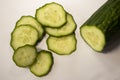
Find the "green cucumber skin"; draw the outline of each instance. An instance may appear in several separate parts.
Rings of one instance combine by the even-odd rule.
[[[82,27],[87,26],[95,26],[102,31],[105,36],[105,41],[106,43],[105,44],[110,40],[111,36],[120,31],[120,27],[118,23],[119,23],[120,19],[120,0],[109,0],[101,6],[87,21],[80,27],[80,31],[82,28]],[[80,33],[81,35],[81,30]]]

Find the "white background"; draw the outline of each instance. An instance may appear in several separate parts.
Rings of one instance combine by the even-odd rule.
[[[80,35],[79,30],[80,26],[96,11],[99,7],[107,1],[108,0],[0,0],[0,48],[0,80],[120,80],[120,39],[116,40],[113,44],[110,45],[108,50],[111,50],[104,53],[99,53],[92,50],[83,40]],[[29,70],[28,68],[20,68],[15,65],[12,59],[13,51],[11,47],[10,48],[10,43],[11,33],[15,26],[16,21],[22,16],[25,15],[30,15],[34,16],[35,14],[36,9],[49,2],[56,2],[60,4],[64,7],[66,11],[72,14],[77,24],[76,34],[77,40],[77,50],[72,54],[68,56],[61,56],[54,53],[53,52],[54,60],[54,64],[50,73],[47,75],[43,77],[37,77],[32,74]],[[43,49],[47,50],[46,41],[47,35],[43,40],[37,47]]]

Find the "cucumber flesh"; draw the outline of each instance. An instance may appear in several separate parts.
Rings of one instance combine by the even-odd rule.
[[[25,46],[20,47],[15,51],[13,56],[13,60],[17,66],[22,67],[27,67],[33,64],[36,58],[37,54],[36,48],[33,46],[29,45],[25,45]]]
[[[55,37],[49,36],[47,40],[47,43],[48,49],[60,55],[68,55],[75,51],[76,49],[76,44],[77,42],[74,34],[71,34],[71,35],[60,37]]]

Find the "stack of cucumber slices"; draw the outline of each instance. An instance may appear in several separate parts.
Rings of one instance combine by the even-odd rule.
[[[47,45],[48,49],[58,54],[62,55],[66,55],[70,54],[74,51],[76,50],[76,44],[77,42],[75,36],[76,24],[71,14],[70,14],[66,11],[65,10],[61,5],[54,2],[50,3],[49,3],[45,5],[44,6],[37,9],[36,14],[36,18],[45,28],[46,33],[50,35],[49,36],[47,40]]]
[[[48,3],[41,7],[36,10],[36,13],[35,18],[29,15],[27,16],[23,16],[18,20],[14,29],[11,34],[11,39],[10,44],[14,51],[13,58],[13,60],[17,66],[22,67],[29,67],[30,70],[34,75],[39,76],[43,76],[49,73],[51,69],[54,62],[53,56],[51,52],[50,51],[51,51],[55,53],[57,54],[64,55],[68,55],[72,53],[76,50],[76,47],[77,41],[75,36],[76,24],[71,14],[64,10],[63,6],[57,3],[53,2],[52,3]],[[49,36],[46,41],[47,45],[49,51],[46,50],[42,50],[38,52],[37,48],[36,50],[36,44],[37,46],[38,42],[42,40],[45,34],[46,32]]]
[[[47,40],[47,43],[48,49],[58,54],[62,55],[66,55],[70,54],[74,51],[76,50],[76,44],[77,42],[75,36],[76,24],[71,14],[70,14],[66,11],[64,9],[61,5],[58,4],[53,2],[54,3],[51,3],[47,4],[42,7],[41,6],[38,10],[37,8],[36,14],[36,18],[44,27],[45,25],[45,30],[48,35],[49,33],[49,36]]]

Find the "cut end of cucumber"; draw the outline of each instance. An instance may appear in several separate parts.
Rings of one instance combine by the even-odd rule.
[[[102,31],[95,26],[85,26],[81,28],[81,34],[85,41],[96,51],[102,51],[105,45],[105,37]]]

